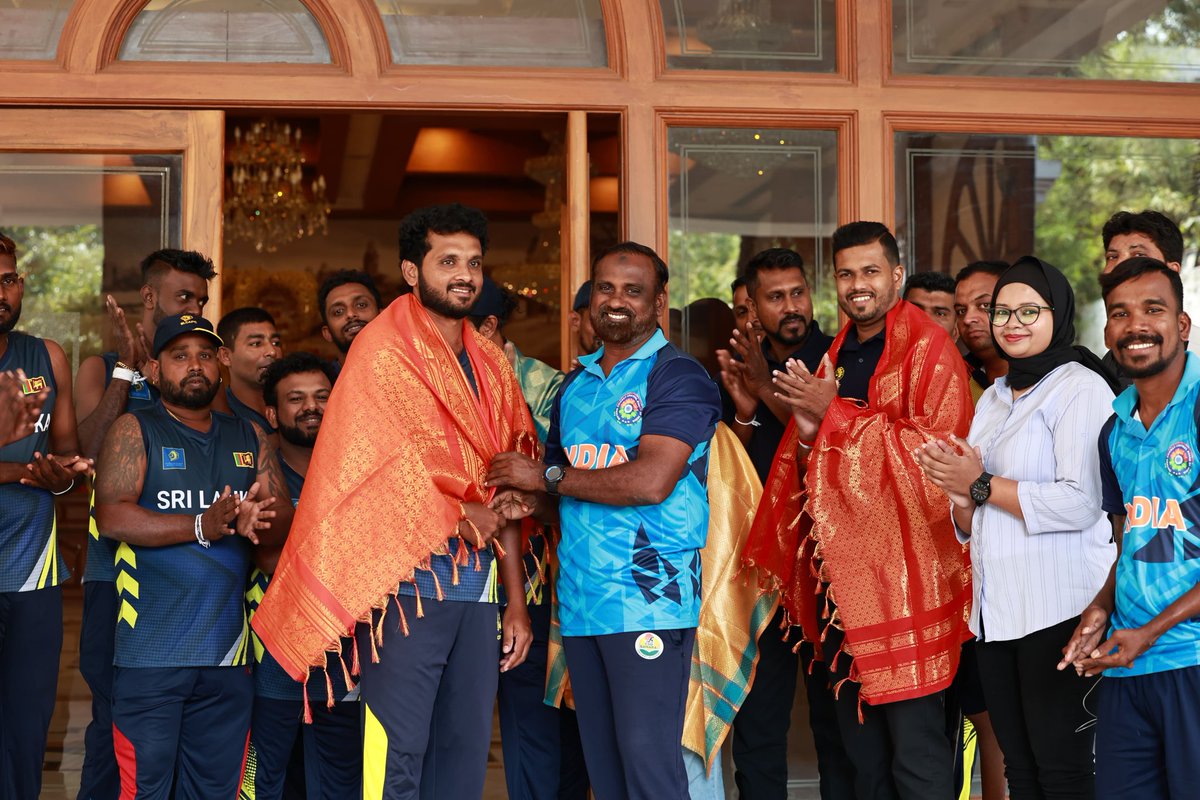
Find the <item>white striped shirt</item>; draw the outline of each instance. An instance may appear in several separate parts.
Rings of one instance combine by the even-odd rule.
[[[1014,402],[1007,379],[1001,378],[981,396],[967,440],[981,449],[986,472],[1016,481],[1024,521],[989,502],[975,509],[969,540],[959,529],[959,539],[970,542],[973,577],[973,601],[969,629],[983,640],[1014,640],[1077,616],[1092,600],[1105,581],[1116,555],[1109,523],[1102,511],[1097,435],[1112,412],[1113,393],[1098,375],[1076,362],[1055,369]]]

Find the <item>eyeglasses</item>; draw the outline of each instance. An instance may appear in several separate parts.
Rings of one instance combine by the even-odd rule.
[[[1040,316],[1041,309],[1053,311],[1054,307],[1031,304],[1025,304],[1013,309],[1001,306],[991,306],[990,311],[991,323],[993,327],[1000,327],[1006,324],[1011,316],[1015,314],[1017,322],[1024,327],[1034,324]]]
[[[21,277],[18,273],[12,272],[1,274],[0,277],[0,287],[6,289],[13,288],[19,285],[21,281]]]

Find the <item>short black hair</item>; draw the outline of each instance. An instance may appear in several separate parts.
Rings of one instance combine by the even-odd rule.
[[[9,255],[16,259],[18,252],[16,243],[2,232],[0,232],[0,255]]]
[[[604,249],[594,256],[591,266],[590,277],[594,280],[596,267],[598,263],[608,256],[618,254],[641,255],[650,259],[654,267],[657,282],[656,293],[660,293],[665,290],[669,279],[669,273],[667,265],[654,249],[640,243],[629,241],[624,241]]]
[[[856,221],[841,226],[834,231],[832,238],[832,253],[834,257],[842,250],[878,242],[882,245],[890,265],[894,267],[901,263],[897,241],[891,231],[883,223],[868,221]]]
[[[1104,225],[1102,231],[1103,247],[1107,250],[1112,239],[1118,235],[1140,233],[1151,239],[1162,253],[1166,262],[1182,263],[1184,253],[1184,245],[1181,231],[1176,223],[1158,211],[1144,210],[1140,212],[1118,211]]]
[[[264,372],[262,389],[265,405],[278,408],[277,386],[287,376],[312,372],[320,372],[327,377],[332,387],[336,379],[337,374],[331,362],[305,351],[297,351],[271,363]]]
[[[956,283],[955,279],[946,273],[935,271],[922,271],[910,275],[905,284],[901,298],[906,299],[911,290],[918,289],[930,292],[943,292],[953,295],[955,291]]]
[[[443,235],[468,233],[479,241],[483,254],[488,250],[488,225],[486,216],[480,210],[457,203],[420,208],[410,213],[401,222],[399,228],[399,248],[401,260],[411,262],[420,267],[430,248],[428,237],[431,232]]]
[[[1166,275],[1170,283],[1179,307],[1179,311],[1183,312],[1184,296],[1183,284],[1179,273],[1167,266],[1163,261],[1149,257],[1140,256],[1127,259],[1119,264],[1110,271],[1099,276],[1102,298],[1107,301],[1109,294],[1117,287],[1126,282],[1148,274],[1158,273]]]
[[[318,291],[318,307],[323,322],[327,325],[326,301],[332,290],[340,286],[350,284],[359,284],[366,288],[375,300],[377,308],[382,310],[383,305],[381,295],[371,276],[364,271],[352,270],[338,270],[328,276],[321,284]]]
[[[740,288],[746,287],[747,283],[745,278],[739,275],[731,282],[730,287],[731,295],[736,293],[736,291]]]
[[[998,277],[1011,266],[1008,262],[1000,260],[980,260],[968,264],[959,270],[955,277],[956,282],[961,282],[977,274],[986,274]]]
[[[210,258],[198,252],[175,249],[161,249],[150,254],[143,259],[140,265],[143,285],[155,281],[168,271],[173,270],[200,276],[207,281],[212,280],[217,274]]]
[[[760,282],[759,274],[763,271],[791,269],[799,269],[807,282],[803,259],[801,255],[793,250],[786,248],[770,248],[753,255],[745,266],[742,272],[746,283],[747,291],[752,295],[756,292]]]
[[[229,312],[222,317],[217,326],[217,333],[226,347],[233,349],[237,336],[244,325],[258,323],[268,323],[275,327],[275,321],[272,315],[264,309],[259,307],[242,307]]]

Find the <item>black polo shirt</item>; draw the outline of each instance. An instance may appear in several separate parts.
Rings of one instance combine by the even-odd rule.
[[[760,423],[750,435],[746,450],[760,481],[766,481],[770,472],[770,464],[775,460],[775,453],[784,437],[784,430],[787,426],[787,420],[780,422],[763,401],[758,401],[758,406],[755,410],[755,419]],[[821,364],[821,358],[833,343],[833,337],[824,332],[814,319],[803,344],[788,355],[788,359],[795,359],[801,362],[814,373]],[[762,354],[767,357],[767,367],[772,371],[784,371],[787,367],[774,359],[767,339],[762,340]],[[738,425],[733,420],[733,404],[731,400],[726,411],[725,424],[733,428]],[[726,397],[725,386],[721,385],[722,398]]]
[[[786,421],[780,421],[765,403],[760,400],[755,413],[759,426],[755,427],[746,447],[749,456],[760,479],[765,482],[786,427]],[[833,340],[821,330],[817,321],[813,320],[806,339],[788,358],[801,361],[810,371],[815,372]],[[786,370],[785,364],[774,360],[768,340],[763,339],[762,347],[770,372]]]
[[[868,402],[869,381],[873,376],[884,349],[886,336],[886,326],[866,341],[860,342],[856,330],[849,331],[840,350],[835,368],[835,376],[839,381],[838,395],[843,398],[852,399]]]

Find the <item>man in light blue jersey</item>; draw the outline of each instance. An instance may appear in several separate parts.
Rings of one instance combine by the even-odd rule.
[[[1081,675],[1106,675],[1097,688],[1096,793],[1114,799],[1194,797],[1200,778],[1200,590],[1200,539],[1194,528],[1200,521],[1200,466],[1196,463],[1200,389],[1200,360],[1186,352],[1192,322],[1183,309],[1183,286],[1178,274],[1162,261],[1142,256],[1126,260],[1100,278],[1107,314],[1105,335],[1117,363],[1133,383],[1112,402],[1116,412],[1103,429],[1099,440],[1104,509],[1112,516],[1120,553],[1104,586],[1087,609],[1066,648],[1059,669],[1073,665]]]
[[[590,316],[602,349],[584,358],[563,384],[552,412],[544,464],[515,453],[498,454],[489,473],[489,485],[539,493],[534,504],[543,519],[557,510],[563,532],[559,549],[558,595],[563,639],[593,791],[599,800],[622,797],[682,800],[688,797],[688,782],[680,746],[693,645],[700,607],[700,550],[705,544],[708,520],[707,479],[708,444],[722,411],[717,387],[701,365],[669,343],[657,323],[666,306],[667,266],[651,248],[627,241],[602,252],[593,263]]]

